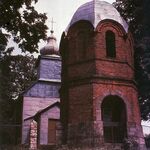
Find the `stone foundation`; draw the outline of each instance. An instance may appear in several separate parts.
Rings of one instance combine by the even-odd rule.
[[[60,147],[55,149],[58,150],[146,150],[148,149],[144,146],[146,145],[139,145],[138,147],[134,147],[130,146],[132,147],[127,147],[123,144],[114,144],[108,143],[106,144],[105,142],[105,145],[102,145],[98,147],[90,147],[86,146],[82,147],[77,147],[73,146],[75,147],[71,146],[73,147],[67,145],[63,145]]]
[[[102,140],[100,135],[95,131],[92,123],[88,122],[82,122],[76,125],[71,125],[70,123],[68,130],[68,145],[72,147],[83,147],[85,146],[90,147],[94,147],[102,144],[103,142],[103,140]]]

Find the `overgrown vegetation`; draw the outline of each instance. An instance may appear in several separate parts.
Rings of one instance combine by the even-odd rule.
[[[137,82],[139,91],[139,99],[141,111],[141,116],[143,120],[150,120],[150,18],[150,1],[148,0],[117,0],[114,4],[114,5],[118,10],[123,17],[129,24],[129,28],[133,35],[135,43],[135,70],[136,68],[135,78]]]
[[[14,56],[9,55],[11,56],[5,56],[1,62],[0,64],[1,68],[0,87],[0,91],[1,95],[0,100],[0,116],[1,114],[0,121],[0,144],[8,144],[6,143],[13,144],[19,142],[17,138],[18,135],[18,138],[21,130],[22,100],[22,94],[24,90],[28,88],[31,83],[36,80],[36,76],[35,63],[36,59],[34,57],[30,56],[24,56],[20,55]],[[10,136],[13,134],[15,136]],[[16,138],[13,137],[16,136]]]
[[[35,63],[36,60],[31,56],[26,55],[28,51],[28,53],[38,52],[38,44],[41,39],[45,39],[46,35],[47,27],[45,23],[47,18],[46,14],[42,14],[37,12],[34,7],[38,0],[1,0],[0,3],[0,144],[5,144],[10,143],[8,144],[17,143],[15,135],[18,134],[16,128],[20,130],[22,128],[18,125],[21,125],[21,113],[22,115],[21,108],[22,108],[21,103],[22,103],[20,95],[36,78]],[[25,56],[20,55],[12,56],[12,52],[17,50],[9,45],[10,38],[16,43],[21,50]],[[9,136],[13,134],[15,136]]]
[[[32,53],[38,51],[38,43],[40,39],[45,39],[46,35],[47,26],[45,24],[46,18],[47,20],[46,14],[42,14],[37,12],[34,7],[34,3],[37,3],[38,0],[1,0],[0,3],[0,51],[0,55],[2,58],[2,54],[11,53],[9,52],[13,50],[13,48],[7,47],[8,41],[11,36],[12,36],[14,42],[18,44],[19,48],[24,52],[28,51]]]

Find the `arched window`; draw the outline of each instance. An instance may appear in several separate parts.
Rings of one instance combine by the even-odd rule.
[[[88,32],[84,31],[80,31],[78,34],[77,39],[78,39],[76,45],[77,43],[77,48],[78,54],[80,59],[85,58],[86,54],[86,51],[88,43]]]
[[[106,44],[106,56],[108,57],[115,58],[116,56],[116,49],[115,38],[115,34],[111,31],[107,31],[105,36]]]
[[[127,134],[126,133],[126,108],[124,102],[119,97],[115,96],[109,96],[105,98],[102,104],[102,117],[103,123],[104,139],[106,143],[122,143],[124,138],[125,138]]]

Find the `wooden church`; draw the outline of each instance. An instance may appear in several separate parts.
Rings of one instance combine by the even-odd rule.
[[[47,45],[43,47],[40,51],[40,56],[38,59],[38,80],[30,87],[24,92],[23,101],[22,127],[22,144],[32,149],[41,148],[45,146],[46,145],[56,145],[61,143],[61,133],[62,131],[60,121],[60,99],[59,92],[61,81],[61,58],[60,58],[55,36],[53,35],[53,31],[51,31],[51,35],[48,37],[47,41]]]
[[[73,148],[89,149],[97,148],[103,150],[123,150],[124,148],[125,141],[133,144],[135,149],[140,150],[146,150],[142,131],[140,113],[138,101],[138,91],[134,77],[134,58],[133,39],[127,24],[116,9],[110,4],[106,2],[98,0],[94,0],[86,3],[78,8],[71,20],[66,30],[62,35],[60,46],[61,59],[58,55],[58,50],[56,47],[56,40],[52,33],[48,39],[48,43],[41,51],[41,55],[39,63],[39,80],[30,88],[24,94],[22,143],[23,145],[28,138],[30,144],[33,144],[30,140],[31,125],[32,121],[36,121],[36,129],[35,144],[38,148],[42,145],[63,145],[65,144]]]

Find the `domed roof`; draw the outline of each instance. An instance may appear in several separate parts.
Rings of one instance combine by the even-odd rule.
[[[59,55],[59,51],[58,46],[56,41],[56,37],[53,35],[53,31],[51,31],[51,35],[47,38],[47,42],[46,47],[45,45],[42,49],[41,47],[40,54],[43,55],[51,55],[56,54],[54,55]]]
[[[80,6],[77,10],[73,16],[71,21],[67,29],[69,29],[69,27],[75,23],[80,20],[86,20],[92,23],[92,24],[96,29],[96,27],[100,21],[107,19],[110,19],[115,21],[121,24],[127,33],[128,29],[128,26],[124,19],[120,16],[119,12],[113,6],[113,5],[107,2],[98,0],[94,0],[89,2],[88,2]]]

